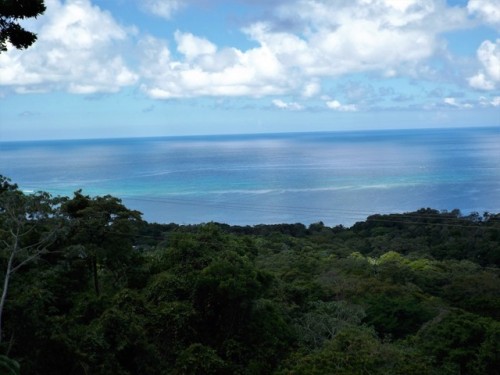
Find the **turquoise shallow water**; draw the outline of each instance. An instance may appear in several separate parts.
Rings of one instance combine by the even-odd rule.
[[[8,176],[25,191],[45,190],[54,194],[69,195],[81,187],[86,194],[95,195],[111,194],[121,198],[128,207],[142,211],[146,220],[162,222],[193,223],[216,221],[237,224],[296,222],[308,223],[322,221],[330,225],[342,224],[349,225],[374,213],[410,211],[423,207],[452,210],[458,208],[465,212],[500,212],[500,128],[472,129],[421,130],[217,136],[100,140],[13,142],[0,142],[0,173]]]

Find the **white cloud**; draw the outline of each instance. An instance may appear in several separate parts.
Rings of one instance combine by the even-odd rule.
[[[283,102],[285,101],[278,99],[276,99],[272,101],[272,102],[274,106],[280,109],[289,110],[301,110],[305,108],[300,104],[296,102]]]
[[[185,1],[181,0],[140,0],[140,3],[139,3],[144,10],[155,15],[167,19],[171,19],[172,15],[184,6]]]
[[[326,101],[326,106],[330,109],[337,111],[346,112],[354,112],[358,110],[357,106],[352,104],[346,105],[342,104],[337,100]]]
[[[311,83],[307,83],[303,89],[302,95],[307,98],[310,98],[315,96],[319,94],[321,90],[321,87],[319,83],[317,82],[309,82]]]
[[[151,97],[161,99],[200,96],[261,96],[281,94],[290,90],[289,80],[283,67],[274,54],[267,48],[263,46],[243,51],[233,48],[217,49],[208,40],[188,34],[183,34],[179,32],[176,36],[178,47],[186,56],[186,60],[174,60],[165,42],[151,37],[144,41],[141,47],[143,58],[141,65],[141,71],[144,81],[142,88]],[[196,46],[203,46],[201,50]]]
[[[495,89],[495,84],[485,76],[485,74],[480,72],[473,76],[468,79],[468,81],[471,87],[482,90],[491,90]]]
[[[115,92],[124,87],[138,83],[143,91],[153,98],[161,99],[204,96],[249,96],[254,97],[288,95],[305,98],[312,98],[321,94],[323,80],[358,73],[374,73],[383,77],[396,77],[405,75],[415,78],[428,73],[427,62],[444,48],[440,38],[441,33],[463,27],[466,23],[468,14],[482,15],[500,0],[470,0],[468,7],[448,7],[445,0],[299,0],[264,2],[273,17],[261,22],[255,22],[241,31],[257,45],[248,49],[222,47],[205,37],[188,32],[175,31],[173,45],[154,37],[141,35],[135,60],[126,56],[132,48],[134,31],[121,25],[107,12],[92,4],[90,0],[47,0],[48,11],[38,22],[39,41],[26,51],[10,50],[0,56],[0,85],[11,86],[20,92],[64,90],[75,93]],[[481,69],[469,79],[470,86],[490,90],[498,86],[498,43],[485,41],[477,51]],[[140,7],[152,14],[168,19],[192,0],[137,0]],[[335,100],[326,99],[327,107],[340,111],[356,111],[358,107],[352,104],[344,105]],[[345,100],[365,105],[362,99],[344,96]],[[288,104],[288,109],[294,108],[293,104],[277,100],[272,105]]]
[[[448,97],[443,99],[444,103],[450,105],[450,106],[459,107],[459,105],[456,100],[456,99],[452,97]]]
[[[247,50],[232,48],[218,48],[216,44],[203,37],[178,31],[174,34],[178,52],[183,56],[176,60],[169,54],[168,62],[160,58],[144,58],[140,68],[144,77],[142,88],[151,96],[157,98],[189,97],[202,95],[255,96],[290,94],[298,94],[308,98],[318,95],[321,90],[319,83],[322,79],[357,73],[370,72],[393,76],[409,74],[414,78],[427,70],[417,67],[424,64],[442,48],[439,39],[439,33],[463,26],[467,16],[467,9],[447,7],[444,2],[431,0],[357,0],[333,2],[328,0],[296,0],[292,6],[289,2],[280,2],[275,9],[276,17],[265,22],[255,22],[242,30],[257,46]],[[153,45],[149,46],[147,55],[164,54],[168,47],[164,43],[157,51]],[[293,25],[286,29],[280,25]],[[350,111],[356,107],[347,107]]]
[[[468,81],[471,87],[482,90],[494,90],[499,83],[500,85],[500,39],[497,39],[495,43],[488,40],[484,41],[477,50],[477,57],[482,67],[482,68],[476,75],[469,77]]]
[[[481,19],[490,24],[500,29],[500,0],[469,0],[467,7],[468,11],[472,14],[477,16]]]
[[[500,96],[496,96],[492,98],[482,97],[480,97],[479,102],[480,105],[484,107],[500,107]]]
[[[64,4],[57,0],[46,0],[47,10],[38,29],[38,41],[26,51],[11,49],[6,53],[0,54],[0,85],[12,86],[19,92],[64,90],[75,93],[87,94],[99,92],[116,92],[121,88],[135,83],[138,77],[126,64],[120,53],[114,52],[115,46],[125,41],[129,31],[117,24],[110,14],[91,4],[88,0],[68,0]]]
[[[467,13],[465,9],[447,7],[444,3],[431,0],[358,0],[344,1],[312,0],[299,0],[292,6],[285,4],[277,8],[278,20],[253,24],[244,31],[252,38],[271,49],[286,67],[301,69],[306,75],[315,77],[334,76],[362,72],[376,72],[393,76],[408,70],[417,71],[414,66],[423,63],[442,48],[439,38],[441,32],[463,27],[467,19]],[[280,25],[293,24],[293,32],[284,30]]]
[[[216,45],[204,38],[197,37],[190,33],[182,33],[176,30],[175,35],[175,39],[177,43],[178,47],[177,46],[178,51],[185,55],[185,56],[189,61],[199,56],[206,55],[212,55],[216,53],[217,49]]]
[[[474,108],[474,105],[468,102],[459,102],[456,98],[452,97],[447,97],[443,99],[443,101],[446,105],[460,109],[470,109]]]

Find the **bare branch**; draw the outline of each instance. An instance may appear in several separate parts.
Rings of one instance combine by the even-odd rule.
[[[30,256],[14,267],[13,266],[10,273],[12,274],[14,273],[20,268],[31,261],[38,257],[42,254],[45,254],[49,252],[45,249],[43,249]]]

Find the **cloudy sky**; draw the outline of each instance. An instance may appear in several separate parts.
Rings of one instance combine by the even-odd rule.
[[[38,34],[38,42],[23,52],[13,49],[0,54],[0,140],[79,138],[336,130],[470,126],[500,126],[500,0],[46,0],[47,10],[43,16],[23,24]]]

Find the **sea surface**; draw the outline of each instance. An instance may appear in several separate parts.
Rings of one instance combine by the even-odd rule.
[[[322,221],[328,225],[350,225],[375,213],[409,212],[424,207],[446,210],[459,209],[464,213],[500,212],[500,127],[475,129],[408,130],[307,133],[118,139],[21,142],[0,142],[0,173],[11,178],[24,192],[47,191],[55,195],[70,195],[78,189],[91,196],[109,194],[121,198],[127,207],[141,211],[145,220],[166,223],[190,224],[214,221],[238,225],[300,222],[307,224]]]

